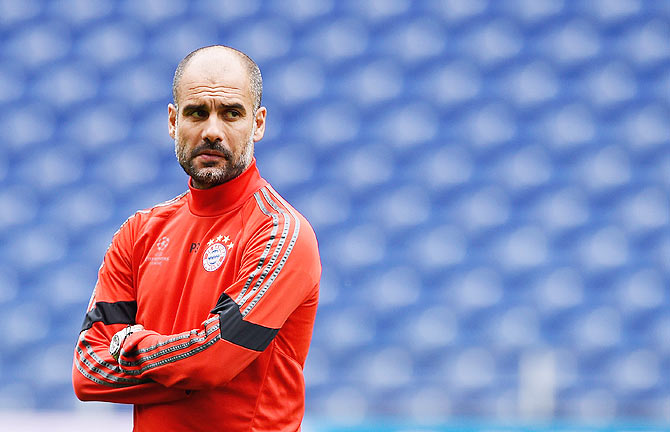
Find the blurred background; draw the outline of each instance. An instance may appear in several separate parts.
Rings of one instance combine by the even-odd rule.
[[[245,51],[260,64],[265,84],[263,103],[269,110],[266,138],[256,146],[260,172],[314,225],[324,263],[321,302],[307,368],[307,432],[327,430],[330,421],[375,430],[418,425],[509,424],[633,425],[668,424],[670,411],[670,0],[566,0],[392,0],[184,1],[0,0],[0,418],[15,428],[39,421],[66,430],[87,414],[130,425],[129,408],[77,402],[70,385],[72,352],[104,252],[116,228],[131,214],[184,192],[187,178],[176,162],[166,123],[172,76],[179,59],[198,46],[223,43]]]

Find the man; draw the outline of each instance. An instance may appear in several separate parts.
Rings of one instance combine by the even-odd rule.
[[[168,106],[170,136],[174,139],[177,159],[190,178],[188,191],[182,196],[131,216],[115,234],[103,262],[74,355],[73,380],[75,392],[80,399],[134,404],[134,431],[299,431],[304,409],[303,367],[311,338],[319,291],[320,266],[316,238],[309,224],[258,173],[253,156],[254,144],[264,136],[267,109],[261,106],[262,83],[259,68],[247,55],[226,46],[212,46],[193,51],[178,65],[173,82],[174,104]]]

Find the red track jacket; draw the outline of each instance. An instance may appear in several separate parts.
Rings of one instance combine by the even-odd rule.
[[[304,411],[303,368],[311,338],[318,298],[321,267],[315,234],[305,218],[293,209],[259,174],[254,162],[242,175],[222,185],[206,190],[193,189],[181,196],[148,210],[138,212],[124,223],[116,234],[105,256],[74,354],[73,381],[76,394],[80,399],[134,404],[134,431],[299,431]],[[110,338],[121,329],[137,322],[147,330],[134,333],[125,340],[117,363],[108,352]]]

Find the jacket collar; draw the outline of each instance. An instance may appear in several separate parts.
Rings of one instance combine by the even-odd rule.
[[[199,216],[214,216],[222,214],[235,209],[240,206],[258,190],[268,183],[259,174],[255,157],[249,167],[241,174],[237,177],[222,184],[208,189],[197,189],[192,186],[192,179],[190,179],[188,184],[190,192],[188,195],[188,205],[192,214]]]

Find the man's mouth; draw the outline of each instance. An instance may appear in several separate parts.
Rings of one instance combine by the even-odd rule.
[[[199,152],[196,156],[196,158],[199,158],[204,161],[215,161],[221,159],[227,159],[226,155],[222,153],[215,150],[206,150]]]
[[[206,149],[208,150],[204,150],[198,153],[198,155],[210,155],[214,156],[225,157],[225,156],[223,153],[216,150]]]

